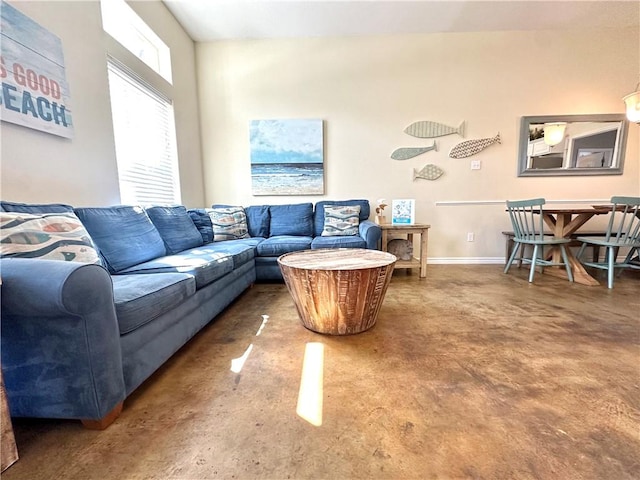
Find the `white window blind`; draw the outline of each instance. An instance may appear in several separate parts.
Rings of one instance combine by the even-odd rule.
[[[178,165],[175,143],[175,127],[172,103],[132,75],[111,59],[108,63],[108,72],[121,200],[123,204],[147,205],[152,204],[181,204],[179,185]]]

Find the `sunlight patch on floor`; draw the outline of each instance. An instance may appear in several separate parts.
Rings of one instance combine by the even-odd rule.
[[[321,426],[323,418],[323,380],[324,358],[324,345],[321,343],[314,342],[306,344],[301,376],[300,386],[296,413],[302,418],[315,426]]]
[[[236,358],[231,360],[231,371],[235,373],[240,373],[245,363],[253,348],[253,344],[250,344],[241,357]]]

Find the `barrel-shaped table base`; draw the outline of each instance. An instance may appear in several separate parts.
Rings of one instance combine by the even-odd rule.
[[[388,286],[390,282],[396,258],[392,255],[383,252],[355,249],[325,250],[314,255],[314,251],[298,252],[280,257],[279,262],[283,277],[292,297],[303,325],[312,331],[334,335],[346,335],[360,333],[374,326]],[[288,256],[307,253],[308,263],[301,263]],[[324,258],[324,262],[316,263],[320,258]],[[354,263],[359,254],[362,258]],[[327,265],[326,259],[332,261]]]

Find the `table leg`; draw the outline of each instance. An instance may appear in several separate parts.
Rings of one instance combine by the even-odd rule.
[[[569,261],[569,263],[572,269],[575,283],[590,286],[597,286],[601,284],[587,272],[584,267],[575,256],[568,247],[566,248]],[[562,278],[567,279],[567,274],[565,269],[562,265],[561,267],[546,267],[543,273]],[[555,250],[560,250],[559,248],[555,248]]]
[[[419,278],[426,278],[427,255],[428,237],[428,229],[421,230],[420,253],[420,269]]]
[[[557,238],[567,238],[589,219],[591,216],[583,214],[579,215],[571,222],[571,214],[558,214],[554,220],[550,214],[545,214],[544,220],[546,224],[554,229],[554,236]],[[591,286],[596,286],[600,283],[588,273],[567,245],[566,250],[570,265],[572,269],[575,283]],[[561,278],[567,279],[567,274],[564,265],[557,267],[548,267],[543,269],[544,273]],[[562,263],[561,251],[559,247],[553,247],[551,254],[552,261],[555,263]]]

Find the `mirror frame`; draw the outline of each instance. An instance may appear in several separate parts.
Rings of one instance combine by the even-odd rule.
[[[535,116],[522,116],[520,124],[520,136],[518,154],[518,176],[574,176],[597,175],[622,175],[626,149],[626,140],[629,121],[624,114],[585,114],[583,115],[557,115]],[[622,122],[616,155],[613,160],[617,167],[592,168],[581,168],[575,167],[559,170],[527,169],[528,160],[529,126],[533,124],[557,122],[610,122]]]

